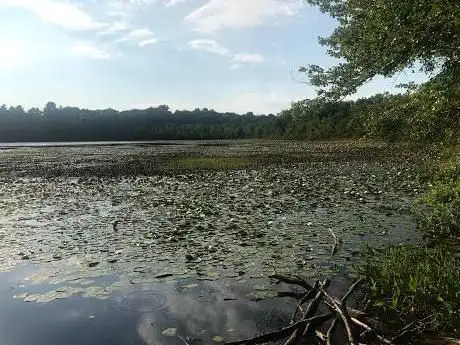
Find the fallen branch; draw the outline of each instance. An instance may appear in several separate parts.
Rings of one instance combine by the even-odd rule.
[[[331,280],[326,279],[322,284],[318,281],[315,285],[317,289],[317,293],[314,300],[310,303],[304,315],[307,315],[307,313],[310,313],[310,315],[316,313],[322,300],[322,293],[318,291],[319,287],[320,285],[325,286],[326,289],[329,285]],[[309,335],[315,328],[317,326],[309,322],[303,332],[303,333],[299,332],[299,336],[305,336]]]
[[[247,345],[263,343],[271,341],[276,341],[288,336],[294,331],[303,326],[309,323],[321,324],[332,318],[333,314],[332,313],[328,313],[302,320],[294,324],[277,331],[271,332],[266,334],[251,338],[237,341],[233,342],[228,342],[224,345],[236,345],[249,344]]]
[[[324,287],[320,286],[319,289],[323,294],[328,301],[334,306],[333,310],[339,314],[345,326],[350,344],[351,345],[357,345],[356,341],[355,340],[354,333],[351,325],[352,321],[347,311],[340,302],[337,302],[334,298],[330,296],[324,288]]]
[[[313,287],[302,299],[297,306],[291,318],[291,323],[292,325],[295,321],[297,314],[297,312],[300,310],[303,314],[304,312],[302,309],[302,305],[314,297],[317,292],[318,287],[319,285],[319,281],[317,281]]]
[[[291,345],[296,343],[300,338],[300,337],[305,336],[311,332],[312,328],[312,324],[309,323],[304,326],[300,327],[294,331],[290,337],[285,343],[284,345]],[[317,293],[313,301],[310,302],[303,315],[301,319],[306,319],[317,312],[319,305],[322,300],[322,292],[318,291],[320,284],[318,284]],[[331,281],[327,279],[321,284],[327,288]]]

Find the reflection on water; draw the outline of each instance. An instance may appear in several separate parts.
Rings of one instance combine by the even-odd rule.
[[[21,279],[30,267],[26,266],[15,271],[0,274],[0,344],[5,345],[55,345],[66,344],[70,345],[93,344],[103,345],[166,344],[204,344],[215,343],[212,338],[221,337],[226,340],[237,339],[279,327],[288,323],[289,313],[295,302],[292,300],[282,299],[258,302],[249,302],[242,297],[246,292],[235,288],[230,289],[217,282],[181,280],[160,284],[140,285],[132,285],[125,290],[117,292],[107,300],[102,300],[77,296],[42,304],[34,302],[27,303],[20,299],[12,299],[13,295],[26,291],[37,293],[48,290],[47,286],[24,286]]]

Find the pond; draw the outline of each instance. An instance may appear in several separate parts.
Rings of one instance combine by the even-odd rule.
[[[242,142],[214,142],[160,143],[156,145],[105,145],[7,148],[0,151],[0,282],[0,334],[2,344],[169,344],[216,343],[251,335],[287,324],[295,299],[277,296],[288,287],[270,282],[269,275],[274,273],[297,274],[313,280],[326,276],[337,277],[336,289],[340,289],[349,265],[358,262],[365,245],[379,246],[420,241],[410,212],[411,202],[418,192],[415,174],[417,162],[407,161],[405,149],[376,144],[346,142],[312,143],[246,141]],[[340,239],[339,251],[331,256],[332,232]],[[199,170],[190,166],[197,157],[201,161]]]

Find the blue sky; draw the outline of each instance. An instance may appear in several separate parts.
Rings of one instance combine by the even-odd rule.
[[[299,0],[0,0],[0,104],[43,107],[47,101],[54,101],[58,104],[92,108],[131,109],[167,104],[174,109],[212,108],[221,111],[276,113],[289,106],[290,102],[314,96],[314,91],[310,86],[294,81],[302,77],[295,73],[300,65],[319,64],[327,67],[335,62],[317,42],[317,36],[327,36],[335,27],[334,21]],[[396,84],[410,80],[410,76],[404,73],[391,80],[378,79],[360,89],[358,96],[365,96],[386,90],[393,91]]]

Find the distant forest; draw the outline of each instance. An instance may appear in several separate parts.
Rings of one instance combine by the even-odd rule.
[[[390,141],[414,139],[418,140],[442,138],[446,139],[446,129],[450,130],[450,135],[455,138],[458,131],[457,118],[445,117],[429,124],[424,121],[413,122],[416,104],[412,106],[410,93],[394,95],[386,93],[353,101],[335,101],[318,98],[292,103],[291,107],[275,115],[256,115],[249,113],[242,115],[234,113],[221,113],[208,109],[182,110],[173,112],[165,105],[141,110],[117,111],[113,109],[97,110],[90,110],[73,107],[59,107],[53,102],[48,102],[43,109],[33,108],[26,111],[22,106],[8,107],[4,105],[0,107],[0,142],[77,141],[135,141],[158,140],[248,139],[255,139],[325,140],[368,137]]]
[[[357,102],[344,102],[321,105],[315,100],[306,100],[292,105],[291,109],[284,111],[277,115],[256,115],[249,113],[242,115],[234,113],[220,113],[206,108],[189,111],[185,110],[171,112],[168,106],[164,105],[141,110],[117,111],[113,109],[97,110],[90,110],[73,107],[59,107],[53,102],[48,102],[43,109],[33,108],[26,110],[21,106],[12,107],[0,106],[0,142],[72,141],[129,141],[152,140],[178,140],[275,138],[280,139],[319,139],[355,137],[362,134],[362,127],[354,112]]]

